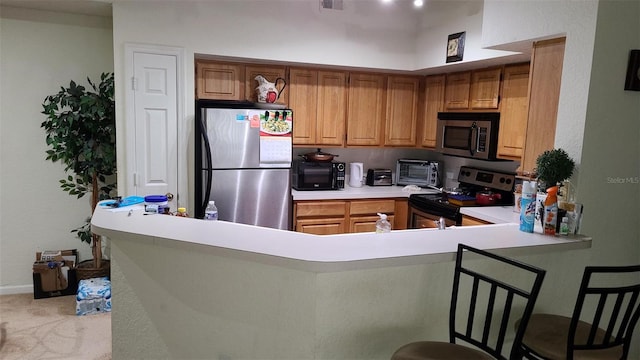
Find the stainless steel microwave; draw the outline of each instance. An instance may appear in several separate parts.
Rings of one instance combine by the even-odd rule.
[[[436,151],[449,155],[486,160],[496,160],[500,114],[496,112],[467,112],[463,113],[449,112],[438,112],[436,140]]]

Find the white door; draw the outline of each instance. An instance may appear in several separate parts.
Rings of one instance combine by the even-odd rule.
[[[132,68],[127,71],[131,76],[126,80],[130,81],[127,93],[127,113],[134,117],[127,120],[127,161],[132,174],[128,174],[133,186],[127,186],[129,195],[171,194],[173,198],[168,202],[172,212],[177,210],[178,172],[178,81],[177,72],[179,60],[175,54],[165,54],[137,49],[128,52],[129,64]]]

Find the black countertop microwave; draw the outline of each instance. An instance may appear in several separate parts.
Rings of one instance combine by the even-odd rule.
[[[436,140],[436,151],[449,155],[486,160],[496,160],[498,140],[498,134],[500,117],[500,113],[496,112],[438,112]]]
[[[345,163],[336,161],[328,162],[315,162],[300,160],[293,161],[291,176],[292,174],[292,187],[296,190],[338,190],[344,188],[345,172]]]

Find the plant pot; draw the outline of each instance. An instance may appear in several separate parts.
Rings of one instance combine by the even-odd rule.
[[[93,278],[106,277],[110,278],[110,260],[102,259],[101,262],[101,268],[95,268],[93,263],[93,259],[80,262],[76,267],[76,273],[77,281]]]

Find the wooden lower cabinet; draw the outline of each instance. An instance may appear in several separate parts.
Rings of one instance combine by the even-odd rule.
[[[480,225],[484,225],[491,224],[493,223],[483,220],[473,217],[465,215],[463,215],[462,220],[462,226]]]
[[[313,234],[320,235],[325,235],[338,234],[345,233],[345,221],[344,217],[340,218],[334,218],[312,219],[296,219],[296,231],[300,232]]]
[[[359,199],[339,201],[330,200],[322,201],[298,201],[294,202],[295,231],[320,235],[363,232],[374,232],[376,222],[379,218],[378,213],[387,213],[388,220],[392,225],[392,230],[407,229],[407,222],[408,204],[406,199],[386,199]]]
[[[349,226],[349,233],[368,232],[376,232],[376,223],[379,218],[379,215],[373,215],[371,216],[360,216],[350,217]],[[392,225],[392,231],[394,228],[394,223],[395,217],[392,215],[388,215],[387,219]]]

